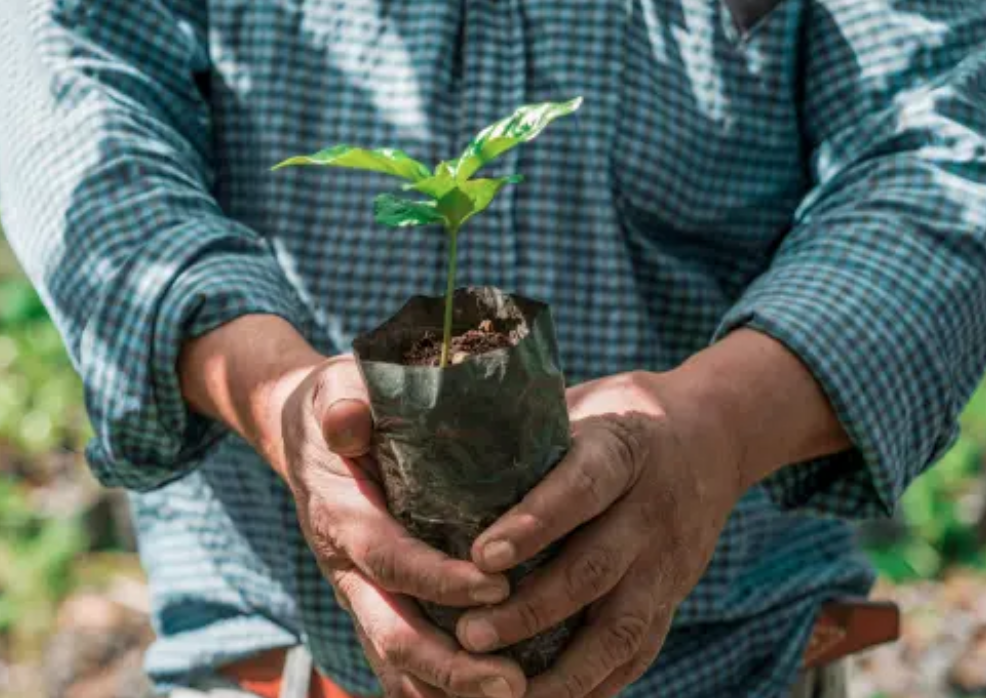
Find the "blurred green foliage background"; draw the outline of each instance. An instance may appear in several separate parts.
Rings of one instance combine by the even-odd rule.
[[[986,384],[983,384],[968,404],[962,418],[962,431],[958,440],[944,457],[913,484],[902,499],[897,522],[874,522],[864,527],[861,533],[862,541],[871,559],[884,577],[893,582],[903,582],[938,578],[945,572],[958,567],[986,571],[986,510],[986,479],[983,474],[986,463]]]
[[[82,387],[40,300],[3,244],[0,230],[0,664],[28,660],[40,653],[56,617],[59,602],[74,590],[95,585],[121,570],[135,570],[136,560],[121,493],[106,493],[91,480],[81,454],[90,432],[82,405]],[[862,528],[861,541],[884,577],[895,582],[934,578],[955,567],[983,567],[983,466],[986,453],[986,386],[973,399],[964,416],[962,437],[948,455],[909,489],[896,520]]]
[[[66,354],[59,335],[34,290],[20,272],[0,233],[0,696],[4,695],[4,671],[39,658],[55,623],[60,602],[77,589],[102,587],[119,574],[140,577],[122,493],[101,489],[88,473],[82,453],[90,433],[84,410],[81,384]]]

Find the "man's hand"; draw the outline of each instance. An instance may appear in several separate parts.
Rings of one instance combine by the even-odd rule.
[[[525,580],[510,600],[496,608],[466,613],[457,632],[465,647],[481,652],[511,644],[542,631],[590,604],[584,627],[550,671],[533,682],[528,696],[539,698],[575,698],[611,695],[641,675],[655,658],[670,627],[675,608],[691,590],[708,564],[720,533],[740,493],[735,461],[712,435],[693,433],[690,424],[679,422],[661,396],[661,378],[643,373],[622,375],[583,385],[568,392],[574,421],[574,445],[568,456],[522,503],[476,540],[475,559],[487,570],[500,572],[527,558],[588,521],[593,523],[574,534],[554,561]]]
[[[322,571],[333,585],[338,598],[354,619],[366,654],[390,696],[433,698],[448,695],[499,698],[520,698],[526,690],[525,678],[517,664],[503,658],[471,655],[425,618],[411,597],[451,606],[473,606],[502,601],[510,591],[503,574],[482,572],[471,562],[455,560],[411,537],[387,511],[374,462],[367,454],[373,428],[363,384],[352,356],[325,359],[309,348],[291,327],[275,318],[250,317],[235,322],[189,344],[180,365],[185,396],[197,410],[223,419],[253,443],[289,484],[297,504],[301,526]]]
[[[443,695],[519,698],[526,687],[520,668],[503,658],[470,656],[452,638],[430,625],[409,596],[449,606],[472,606],[502,601],[510,591],[504,576],[483,573],[472,563],[453,559],[410,536],[387,511],[374,462],[367,456],[372,426],[362,381],[351,356],[334,358],[315,368],[287,399],[281,415],[287,477],[297,503],[304,532],[324,574],[333,584],[341,602],[355,618],[365,651],[392,696]]]
[[[546,479],[477,539],[472,555],[479,567],[493,574],[510,568],[575,530],[556,559],[524,580],[509,600],[493,608],[472,610],[461,618],[456,633],[465,647],[477,652],[489,651],[537,634],[588,605],[585,624],[552,669],[530,683],[529,698],[601,698],[611,696],[639,677],[655,659],[669,630],[675,609],[693,588],[708,565],[731,510],[748,487],[781,466],[841,449],[849,444],[821,391],[805,367],[777,342],[752,331],[737,332],[677,370],[665,374],[629,373],[571,388],[567,396],[574,429],[574,448]]]

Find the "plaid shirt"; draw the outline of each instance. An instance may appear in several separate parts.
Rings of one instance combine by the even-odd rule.
[[[187,412],[174,370],[180,343],[247,312],[286,317],[324,353],[347,352],[354,335],[375,326],[414,293],[442,291],[446,238],[436,230],[395,231],[373,224],[370,199],[393,184],[377,175],[308,169],[269,173],[275,161],[335,143],[400,147],[424,162],[457,153],[474,132],[523,103],[585,95],[581,112],[552,126],[536,144],[508,153],[497,170],[527,175],[468,227],[460,247],[460,282],[490,284],[546,300],[554,310],[566,374],[571,383],[633,369],[667,370],[735,327],[749,326],[771,334],[795,351],[815,373],[856,446],[850,453],[786,469],[749,493],[733,514],[709,571],[683,605],[665,650],[627,696],[777,696],[793,681],[816,606],[827,596],[867,591],[871,574],[854,549],[847,519],[888,513],[909,482],[940,455],[954,437],[957,414],[983,370],[986,347],[986,4],[981,0],[784,0],[757,19],[729,10],[738,0],[360,0],[5,0],[0,16],[0,196],[11,241],[46,300],[83,378],[96,435],[87,455],[104,484],[131,488],[159,637],[147,661],[162,686],[264,648],[305,641],[322,670],[353,692],[377,689],[350,625],[303,543],[288,492],[255,453],[219,426]]]

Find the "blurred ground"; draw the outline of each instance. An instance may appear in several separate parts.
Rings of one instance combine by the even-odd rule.
[[[122,493],[100,489],[88,474],[81,454],[88,435],[79,382],[42,305],[4,248],[0,245],[0,698],[144,698],[150,693],[140,671],[140,653],[152,636],[146,618],[148,603]],[[860,538],[884,578],[876,595],[898,601],[905,612],[903,641],[874,651],[860,658],[853,682],[853,698],[950,698],[986,695],[986,563],[983,544],[986,526],[983,470],[986,451],[986,387],[977,394],[964,414],[962,436],[949,453],[908,491],[896,520],[863,527]]]
[[[986,696],[986,576],[976,571],[953,570],[937,581],[924,581],[895,585],[884,582],[876,589],[875,597],[896,601],[903,609],[902,638],[898,643],[877,648],[858,657],[854,663],[852,678],[852,698],[950,698]]]
[[[47,695],[68,698],[150,698],[151,693],[140,667],[141,653],[153,636],[147,621],[147,592],[132,559],[124,557],[96,558],[79,561],[92,569],[79,575],[90,579],[62,602],[38,653],[0,659],[0,697],[5,698],[40,698]],[[860,655],[853,668],[851,698],[950,698],[986,696],[986,576],[977,571],[952,570],[941,580],[892,584],[883,580],[876,590],[875,597],[897,601],[904,611],[902,641]]]

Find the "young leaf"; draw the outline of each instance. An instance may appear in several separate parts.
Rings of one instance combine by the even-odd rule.
[[[385,148],[370,150],[344,145],[338,145],[311,155],[292,157],[271,168],[275,170],[290,166],[317,165],[343,167],[378,172],[403,178],[415,182],[432,176],[428,167],[410,157],[401,150]]]
[[[515,184],[523,181],[523,175],[514,174],[499,178],[471,180],[463,183],[458,186],[473,202],[472,216],[486,209],[503,186],[507,184]]]
[[[333,147],[308,156],[293,157],[278,164],[273,169],[297,165],[322,165],[367,170],[396,176],[411,181],[402,189],[418,191],[430,198],[422,201],[405,199],[389,194],[378,195],[373,204],[376,221],[392,227],[422,226],[437,223],[443,226],[450,237],[444,332],[440,367],[447,364],[451,338],[452,302],[455,278],[457,239],[461,226],[470,218],[486,209],[504,185],[522,181],[521,175],[475,180],[470,179],[482,166],[513,147],[536,137],[551,121],[578,110],[583,98],[579,97],[567,102],[530,105],[520,108],[509,117],[488,127],[478,134],[458,159],[439,163],[433,174],[429,168],[396,149],[369,150],[343,145]]]
[[[578,97],[567,102],[556,103],[550,102],[520,107],[510,116],[489,126],[478,134],[459,158],[450,165],[458,181],[462,182],[468,179],[484,165],[501,154],[520,144],[531,140],[541,133],[547,125],[557,118],[573,113],[582,104],[582,98]]]
[[[411,184],[403,185],[403,190],[414,190],[425,194],[436,200],[440,199],[457,185],[454,175],[447,162],[442,162],[436,168],[434,175]]]
[[[397,197],[391,194],[381,194],[374,200],[374,215],[377,222],[393,227],[401,227],[420,226],[435,223],[447,225],[447,221],[443,213],[438,210],[436,202],[432,201],[414,201]]]
[[[522,175],[511,175],[502,178],[469,180],[458,184],[445,194],[437,203],[437,208],[448,222],[448,227],[452,230],[457,230],[470,218],[486,209],[499,191],[505,185],[522,181]]]

